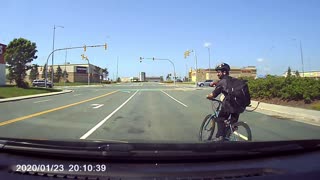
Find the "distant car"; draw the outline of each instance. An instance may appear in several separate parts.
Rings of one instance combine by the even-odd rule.
[[[209,84],[214,82],[214,80],[206,80],[203,82],[199,82],[196,84],[200,87],[206,86],[210,86],[211,85]]]
[[[176,82],[184,82],[180,79],[177,79]]]
[[[35,87],[45,87],[45,80],[35,80],[32,82],[32,86]],[[50,88],[54,87],[53,86],[52,82],[48,81],[47,82],[47,86]]]

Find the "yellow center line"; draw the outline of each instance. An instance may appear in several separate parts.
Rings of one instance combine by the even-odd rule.
[[[119,90],[115,91],[99,96],[89,99],[78,102],[71,104],[70,104],[56,108],[32,114],[25,116],[24,116],[17,118],[5,121],[0,123],[0,126],[8,125],[9,124],[24,120],[30,118],[38,116],[52,112],[56,111],[70,107],[84,103],[90,101],[107,96],[112,94],[118,92],[118,91]]]

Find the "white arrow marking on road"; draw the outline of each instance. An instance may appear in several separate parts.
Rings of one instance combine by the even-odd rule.
[[[47,100],[37,101],[33,103],[38,103],[50,101],[53,99],[49,99]]]
[[[176,99],[171,96],[162,90],[161,89],[162,92],[177,102],[186,107],[188,107],[188,106]]]
[[[96,109],[101,107],[105,105],[103,104],[91,104],[91,106],[95,106],[92,108]]]
[[[96,130],[101,126],[111,117],[120,109],[128,102],[132,99],[135,94],[138,94],[136,93],[140,90],[137,90],[134,94],[121,105],[110,114],[104,119],[95,126],[82,136],[81,135],[80,139],[85,139],[89,136]]]

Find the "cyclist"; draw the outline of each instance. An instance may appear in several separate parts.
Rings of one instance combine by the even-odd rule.
[[[240,114],[235,112],[235,111],[228,100],[227,91],[227,84],[228,78],[232,78],[229,75],[230,67],[227,63],[223,63],[219,65],[215,68],[218,78],[220,79],[218,83],[217,82],[216,87],[214,90],[211,94],[207,95],[207,99],[211,99],[215,98],[222,93],[226,98],[224,98],[222,102],[222,106],[218,116],[216,120],[218,128],[218,129],[215,140],[213,141],[224,141],[225,139],[226,133],[226,129],[224,121],[228,119],[231,115],[230,122],[232,124],[238,121],[239,117]]]

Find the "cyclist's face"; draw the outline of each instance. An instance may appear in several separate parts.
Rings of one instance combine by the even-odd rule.
[[[218,78],[221,79],[222,78],[223,72],[219,70],[218,69],[217,74]]]

